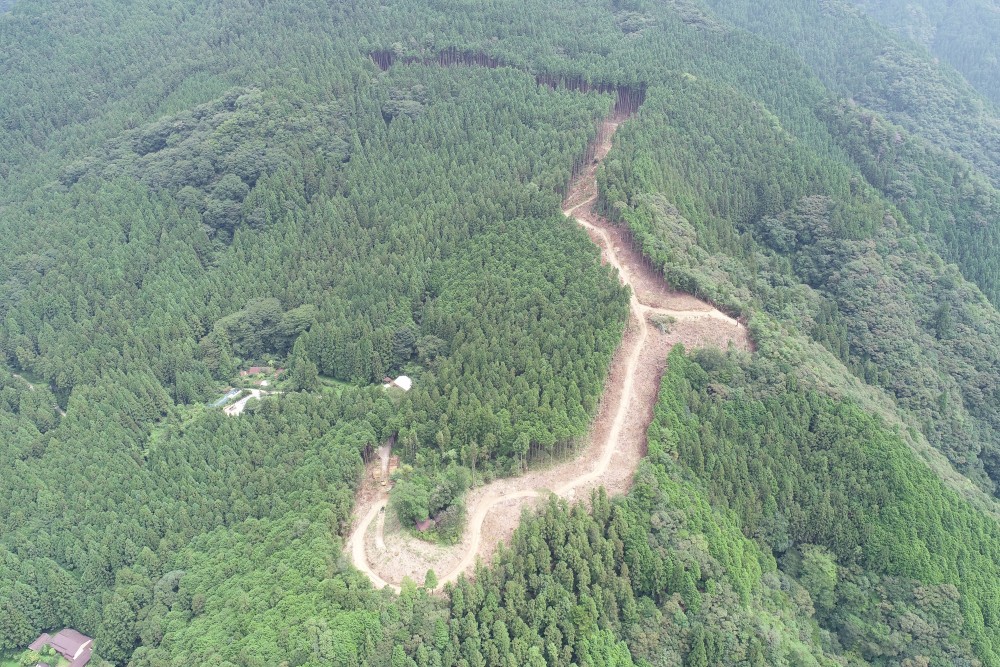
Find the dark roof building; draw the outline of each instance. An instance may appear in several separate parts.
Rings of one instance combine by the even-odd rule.
[[[39,651],[46,645],[50,646],[66,659],[70,661],[70,667],[82,667],[90,661],[93,648],[93,640],[73,629],[65,628],[54,636],[44,633],[28,646],[29,650]]]

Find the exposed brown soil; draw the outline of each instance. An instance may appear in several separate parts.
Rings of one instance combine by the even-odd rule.
[[[602,398],[587,444],[575,459],[517,477],[498,480],[471,491],[467,499],[467,523],[461,543],[447,548],[417,540],[401,529],[394,517],[384,517],[387,493],[362,486],[355,512],[357,521],[345,546],[357,568],[366,573],[377,587],[388,586],[398,591],[398,584],[407,576],[421,584],[428,569],[434,569],[441,587],[470,572],[478,558],[488,563],[500,541],[508,541],[520,520],[521,512],[542,502],[551,492],[568,499],[586,499],[592,489],[602,486],[612,495],[627,492],[637,465],[646,452],[646,432],[651,420],[668,352],[678,342],[690,348],[703,346],[751,348],[747,331],[740,323],[697,298],[671,289],[615,227],[595,212],[597,166],[610,150],[611,140],[622,119],[615,117],[605,122],[594,145],[595,160],[578,174],[564,203],[564,213],[586,229],[592,240],[602,249],[602,260],[615,266],[623,282],[632,288],[630,321],[610,368]],[[658,315],[674,319],[665,332],[648,320]],[[367,530],[377,517],[376,530]]]

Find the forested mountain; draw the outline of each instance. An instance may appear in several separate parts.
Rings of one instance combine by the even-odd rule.
[[[894,36],[856,7],[840,0],[821,3],[799,2],[726,2],[711,0],[709,4],[737,24],[792,48],[837,95],[872,109],[932,142],[953,151],[972,163],[997,185],[1000,174],[999,152],[1000,130],[996,107],[990,103],[953,69],[938,65],[926,51]],[[986,86],[984,95],[995,98],[996,86]],[[971,13],[958,9],[967,18]]]
[[[601,0],[463,2],[459,0],[78,3],[67,0],[0,0],[0,340],[0,664],[15,660],[40,632],[70,626],[95,637],[95,664],[136,665],[858,665],[1000,665],[999,489],[1000,485],[1000,118],[995,74],[996,10],[988,3],[848,3]],[[340,555],[366,457],[391,438],[408,474],[406,489],[432,503],[441,522],[434,539],[458,538],[467,486],[514,474],[575,447],[587,434],[628,316],[628,295],[591,241],[559,212],[567,184],[616,101],[616,87],[642,100],[598,170],[598,206],[673,287],[701,296],[750,324],[755,352],[672,352],[643,461],[628,495],[571,503],[553,499],[523,519],[508,549],[439,597],[408,581],[399,595],[377,590]],[[272,395],[231,418],[212,405],[251,366],[285,368]],[[404,373],[414,381],[410,392],[383,391],[379,383]]]
[[[1000,79],[997,69],[1000,46],[995,37],[1000,27],[1000,14],[995,3],[978,0],[958,2],[944,2],[929,0],[921,2],[875,2],[866,0],[856,3],[868,13],[896,33],[923,46],[956,69],[985,96],[995,103],[1000,103]]]

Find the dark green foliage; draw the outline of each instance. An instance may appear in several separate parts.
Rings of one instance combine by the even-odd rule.
[[[744,534],[767,542],[766,526],[778,512],[787,523],[792,549],[783,556],[781,568],[796,577],[809,592],[819,620],[837,633],[846,648],[857,650],[875,662],[901,651],[916,661],[921,655],[937,660],[978,656],[987,664],[998,664],[996,648],[1000,633],[993,610],[1000,532],[995,520],[976,511],[940,482],[882,422],[861,412],[857,406],[799,388],[791,378],[782,383],[768,364],[726,362],[708,370],[675,351],[651,434],[657,434],[657,456],[677,457],[682,465],[704,482],[714,505],[735,511]],[[915,621],[923,628],[919,633],[911,628]]]
[[[672,283],[740,313],[763,309],[818,339],[867,382],[888,389],[919,422],[926,437],[968,475],[991,492],[996,487],[996,456],[1000,449],[1000,403],[995,396],[1000,362],[993,340],[1000,328],[1000,313],[938,253],[965,256],[964,269],[992,286],[996,253],[986,252],[993,228],[977,224],[973,214],[960,226],[943,219],[958,213],[958,208],[931,208],[939,192],[945,202],[956,196],[940,179],[960,162],[931,160],[940,153],[917,142],[905,169],[927,185],[922,196],[901,200],[902,211],[885,198],[858,136],[846,138],[872,184],[853,172],[850,165],[797,139],[767,108],[725,88],[683,78],[651,90],[639,118],[623,128],[601,174],[603,206],[620,220]],[[993,207],[990,185],[969,175],[969,179],[984,186],[974,204],[983,220]],[[825,107],[821,115],[837,127],[858,117],[848,106],[837,116]],[[936,210],[937,220],[928,221],[920,210]]]
[[[962,160],[939,149],[874,114],[846,105],[836,105],[823,112],[840,142],[859,166],[866,179],[895,204],[910,222],[946,259],[957,263],[966,279],[977,284],[994,305],[1000,303],[1000,271],[995,253],[990,250],[998,244],[996,221],[1000,215],[1000,196],[988,180]]]
[[[456,457],[475,472],[495,466],[510,472],[521,470],[529,453],[521,450],[518,439],[525,435],[532,449],[551,451],[555,444],[583,436],[590,417],[594,414],[603,384],[603,373],[622,329],[606,324],[621,322],[626,294],[604,275],[584,269],[588,265],[566,266],[557,260],[561,256],[589,254],[591,247],[583,234],[564,241],[555,231],[565,221],[554,217],[541,223],[517,220],[486,233],[449,260],[432,277],[420,331],[444,342],[450,355],[435,365],[436,387],[419,384],[410,394],[410,408],[429,417],[413,427],[420,442],[436,447],[424,456]],[[576,337],[559,323],[571,320],[585,324]]]
[[[319,386],[318,369],[316,364],[308,355],[302,341],[297,341],[290,357],[289,366],[290,378],[296,390],[303,391],[315,391]]]
[[[943,486],[887,429],[853,404],[796,383],[795,376],[831,372],[829,387],[868,386],[869,407],[898,412],[985,490],[1000,480],[996,112],[961,78],[842,2],[542,1],[454,3],[420,0],[130,3],[31,0],[0,2],[0,653],[23,647],[40,631],[70,625],[97,637],[99,657],[139,667],[175,665],[851,665],[996,664],[996,524]],[[553,501],[521,526],[510,549],[441,601],[407,581],[399,597],[374,592],[339,556],[363,457],[392,436],[405,463],[392,502],[406,522],[434,517],[438,539],[457,539],[466,488],[571,450],[587,429],[626,316],[626,293],[600,264],[593,244],[559,214],[559,195],[614,99],[590,91],[601,82],[646,91],[643,109],[623,127],[601,174],[601,202],[673,284],[750,318],[763,358],[751,363],[710,354],[673,358],[644,463],[628,498],[572,507]],[[927,44],[991,96],[993,32],[982,2],[957,2],[947,11],[929,1],[912,4],[913,19],[887,21]],[[253,403],[235,420],[203,407],[248,364],[285,365],[284,395]],[[415,380],[408,394],[369,386],[405,372]],[[844,366],[796,338],[800,332],[823,344]],[[773,342],[779,335],[801,344],[798,356]]]
[[[334,165],[346,159],[347,148],[342,123],[329,105],[306,105],[303,100],[278,100],[259,91],[235,89],[226,93],[221,99],[129,132],[120,139],[108,142],[102,153],[92,155],[70,165],[59,179],[68,186],[91,174],[107,179],[124,175],[142,182],[155,191],[166,190],[174,194],[182,207],[198,210],[211,235],[228,241],[237,227],[262,227],[278,221],[283,213],[279,202],[268,189],[266,176],[282,171],[300,169],[307,163]],[[263,176],[265,180],[259,190],[254,188]]]
[[[8,164],[53,178],[30,202],[31,178],[3,182],[5,247],[0,272],[7,287],[0,346],[7,362],[36,377],[34,393],[8,374],[2,388],[5,440],[2,455],[2,649],[24,646],[41,629],[68,623],[98,638],[107,658],[124,664],[138,645],[178,664],[215,659],[183,643],[158,644],[189,626],[184,606],[171,616],[154,601],[153,586],[166,571],[181,570],[226,585],[196,553],[218,553],[224,543],[192,543],[206,535],[241,541],[247,520],[279,535],[316,506],[330,509],[320,538],[328,558],[349,512],[361,452],[396,433],[430,478],[427,510],[437,516],[440,537],[453,540],[461,526],[461,494],[475,476],[521,469],[531,449],[544,450],[585,432],[625,315],[625,293],[598,264],[596,249],[558,213],[558,190],[611,101],[607,97],[550,90],[514,70],[491,73],[415,68],[352,84],[348,68],[334,88],[353,91],[348,105],[309,90],[299,95],[239,88],[187,112],[172,111],[102,143],[77,147],[74,165],[56,174],[57,158]],[[410,396],[348,390],[337,398],[288,396],[252,403],[239,420],[200,410],[216,379],[227,380],[245,363],[279,361],[287,355],[290,389],[316,390],[320,372],[367,385],[415,363],[416,388]],[[380,109],[395,89],[422,92],[424,110],[386,125]],[[302,646],[300,640],[266,638],[249,650],[267,664],[276,647]],[[224,634],[248,633],[212,614],[205,622]],[[232,214],[224,235],[213,221],[213,206]],[[205,605],[228,593],[222,588],[193,598]],[[72,583],[71,593],[52,595],[50,581]],[[47,573],[36,582],[22,574],[30,568]],[[109,127],[94,119],[94,137]]]
[[[552,498],[538,517],[525,516],[511,546],[496,557],[490,569],[477,569],[475,582],[461,581],[450,594],[451,644],[468,664],[499,665],[545,664],[550,665],[680,665],[743,664],[757,656],[757,664],[833,664],[819,643],[806,638],[814,631],[787,612],[795,606],[789,594],[801,596],[803,591],[791,578],[780,582],[773,562],[739,532],[731,514],[712,510],[697,487],[680,479],[671,463],[656,463],[642,467],[634,490],[625,501],[609,502],[603,493],[594,495],[589,513],[581,504],[571,509]],[[772,628],[767,640],[759,634],[764,624]]]
[[[220,334],[220,338],[229,341],[236,355],[250,359],[258,358],[266,353],[277,354],[287,353],[298,336],[312,326],[317,316],[317,308],[309,304],[284,312],[279,301],[275,298],[253,299],[242,309],[216,321],[213,328]]]

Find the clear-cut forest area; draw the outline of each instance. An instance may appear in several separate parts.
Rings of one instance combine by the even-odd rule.
[[[0,0],[0,667],[46,664],[259,667],[708,667],[1000,667],[1000,14],[990,1],[624,0],[136,1]]]

